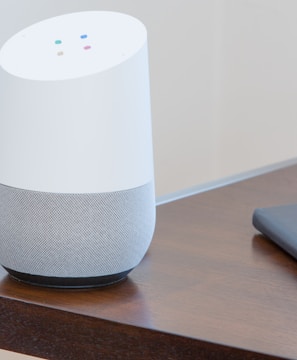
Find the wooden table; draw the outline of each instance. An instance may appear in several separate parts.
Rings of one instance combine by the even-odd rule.
[[[258,234],[250,222],[254,208],[297,202],[297,165],[227,186],[162,205],[157,208],[157,225],[153,242],[148,253],[142,262],[123,283],[108,288],[80,291],[71,291],[47,289],[19,283],[9,278],[4,270],[0,270],[0,348],[52,359],[183,359],[297,359],[297,262],[267,239]]]

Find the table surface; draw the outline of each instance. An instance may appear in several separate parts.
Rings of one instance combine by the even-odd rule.
[[[131,273],[126,281],[110,287],[82,291],[49,289],[27,285],[10,279],[4,270],[0,269],[0,347],[6,349],[51,359],[97,359],[100,355],[104,359],[281,359],[297,359],[297,262],[254,229],[251,220],[255,207],[264,207],[297,202],[297,164],[286,168],[166,204],[157,207],[157,225],[152,245],[140,265]]]

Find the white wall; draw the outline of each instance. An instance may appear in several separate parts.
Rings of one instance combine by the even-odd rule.
[[[296,101],[297,73],[296,69],[297,3],[293,0],[165,0],[159,1],[115,0],[0,0],[0,45],[11,35],[25,26],[42,19],[67,12],[93,9],[122,11],[138,17],[147,25],[149,35],[153,123],[157,195],[161,195],[293,157],[297,154],[296,130],[297,124],[296,118],[297,112]]]
[[[217,103],[218,145],[217,165],[216,169],[218,176],[224,176],[297,156],[297,2],[293,0],[225,0],[222,8],[220,20],[222,31],[220,49],[217,59],[220,67],[219,76],[220,89]]]

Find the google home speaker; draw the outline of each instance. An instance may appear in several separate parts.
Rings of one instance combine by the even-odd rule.
[[[56,287],[92,287],[115,283],[125,278],[128,273],[140,263],[150,245],[155,225],[155,203],[149,81],[147,39],[147,33],[143,24],[131,16],[114,12],[87,11],[63,15],[45,20],[28,27],[11,37],[2,47],[0,54],[0,263],[12,277],[33,284]]]

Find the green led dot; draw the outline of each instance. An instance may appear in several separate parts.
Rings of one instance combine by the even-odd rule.
[[[56,40],[55,43],[56,44],[58,45],[62,43],[62,41],[60,40]]]

